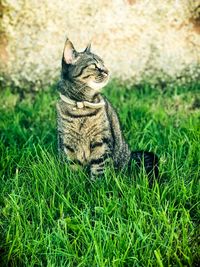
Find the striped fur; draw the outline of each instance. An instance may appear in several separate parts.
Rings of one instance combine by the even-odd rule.
[[[85,106],[81,108],[77,108],[61,99],[57,102],[57,117],[58,139],[58,146],[60,154],[75,168],[79,165],[89,167],[91,178],[94,179],[103,173],[106,165],[112,163],[116,169],[123,169],[130,165],[133,159],[139,167],[144,160],[144,165],[149,174],[155,168],[157,176],[157,158],[152,152],[131,152],[128,145],[125,141],[120,128],[120,124],[116,113],[107,99],[100,94],[101,88],[105,86],[108,80],[109,73],[102,60],[96,55],[90,52],[90,46],[83,52],[77,52],[74,48],[71,42],[67,39],[64,49],[62,61],[62,68],[61,79],[59,85],[59,92],[72,101],[87,101],[93,103],[104,102],[103,106],[96,108]]]

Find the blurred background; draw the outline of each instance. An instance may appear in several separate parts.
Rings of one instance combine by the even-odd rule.
[[[89,42],[92,42],[92,51],[104,59],[112,74],[112,78],[118,78],[123,81],[127,81],[132,84],[149,83],[163,86],[167,83],[184,83],[199,79],[200,75],[200,0],[168,0],[164,1],[150,0],[103,0],[99,1],[87,0],[46,0],[42,1],[30,0],[0,0],[0,7],[0,69],[0,81],[4,84],[11,84],[26,90],[38,90],[55,82],[59,78],[60,65],[63,47],[66,36],[71,39],[77,50],[83,50]]]

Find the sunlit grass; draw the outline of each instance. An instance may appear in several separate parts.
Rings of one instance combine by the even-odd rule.
[[[156,152],[160,159],[160,167],[161,179],[150,187],[146,176],[142,174],[127,176],[116,172],[111,169],[107,171],[103,180],[92,182],[83,171],[75,173],[58,160],[56,146],[56,121],[55,104],[57,97],[56,89],[51,87],[48,91],[39,93],[33,98],[28,97],[22,100],[8,90],[1,91],[0,101],[0,219],[0,266],[7,266],[107,266],[193,266],[197,266],[200,255],[198,243],[200,215],[199,204],[200,188],[199,184],[200,164],[200,112],[198,104],[199,98],[198,93],[199,85],[170,89],[164,92],[145,86],[129,90],[113,81],[105,90],[107,97],[117,109],[125,136],[133,150],[140,149],[150,150]]]

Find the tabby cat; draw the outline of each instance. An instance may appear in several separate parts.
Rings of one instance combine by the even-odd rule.
[[[132,153],[124,138],[120,126],[117,114],[107,99],[100,94],[101,89],[107,84],[109,77],[109,71],[105,66],[103,60],[98,56],[91,52],[90,45],[82,52],[77,52],[68,38],[65,43],[62,61],[61,79],[59,83],[60,100],[57,104],[57,118],[58,140],[58,148],[61,155],[74,167],[79,165],[88,167],[92,180],[103,174],[106,164],[111,163],[117,169],[122,170],[130,166],[133,160],[139,167],[143,164],[148,174],[158,175],[158,160],[157,156],[150,152],[138,151]]]

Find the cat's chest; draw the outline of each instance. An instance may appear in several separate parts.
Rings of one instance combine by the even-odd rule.
[[[94,140],[101,140],[105,136],[109,136],[110,132],[110,127],[105,107],[98,109],[81,109],[73,111],[61,103],[57,104],[58,124],[58,130],[63,137],[64,141],[70,143],[72,142],[77,144],[77,147],[80,143],[81,146],[90,144]]]
[[[85,116],[81,118],[73,118],[73,122],[69,122],[66,126],[69,132],[76,133],[79,138],[84,140],[87,139],[93,139],[93,137],[98,135],[102,134],[104,130],[108,129],[109,125],[105,112],[99,112],[99,114],[92,116]]]

